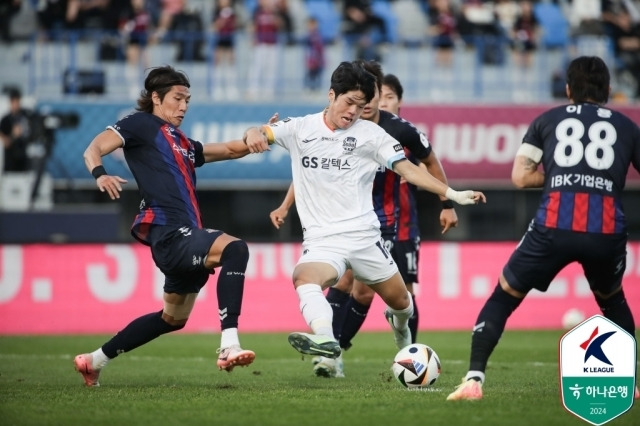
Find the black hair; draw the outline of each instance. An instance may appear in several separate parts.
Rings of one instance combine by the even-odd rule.
[[[9,98],[10,100],[19,99],[20,99],[22,95],[20,89],[16,86],[10,85],[12,86],[5,86],[2,88],[2,92],[6,94]]]
[[[364,95],[366,103],[369,103],[375,94],[376,78],[361,65],[356,62],[348,62],[346,61],[339,64],[332,74],[331,79],[331,86],[336,98],[341,95],[350,91],[356,90],[360,90]]]
[[[172,66],[166,66],[152,68],[145,80],[144,85],[144,89],[141,93],[137,103],[137,110],[152,113],[153,109],[152,95],[155,91],[162,102],[166,94],[170,91],[172,87],[178,85],[190,87],[189,79],[184,72],[175,70]]]
[[[400,82],[397,76],[393,74],[386,74],[383,78],[383,85],[389,86],[397,96],[399,100],[402,100],[403,94],[403,87]]]
[[[577,103],[590,101],[602,105],[608,101],[610,86],[610,74],[607,66],[603,60],[599,57],[593,56],[581,56],[571,61],[567,70],[566,81],[569,87],[569,93],[573,102]]]
[[[377,62],[373,60],[366,61],[364,60],[357,60],[356,63],[360,65],[368,72],[373,75],[376,79],[376,84],[380,92],[382,86],[383,76],[384,76],[381,65]]]

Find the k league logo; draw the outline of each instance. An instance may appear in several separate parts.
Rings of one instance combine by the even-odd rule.
[[[633,404],[636,376],[636,347],[634,338],[627,332],[611,321],[600,315],[595,315],[576,326],[561,338],[559,351],[560,359],[560,380],[563,405],[569,412],[594,425],[601,425],[621,415],[630,409]]]

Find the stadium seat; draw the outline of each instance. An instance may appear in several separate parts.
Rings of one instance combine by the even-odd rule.
[[[568,45],[569,39],[569,24],[567,19],[559,6],[550,2],[542,2],[534,4],[534,13],[539,22],[543,32],[541,40],[542,47],[550,49],[564,48]]]
[[[340,35],[341,21],[341,16],[333,2],[330,0],[305,0],[308,16],[317,18],[319,24],[319,28],[325,43],[330,44],[335,42]]]

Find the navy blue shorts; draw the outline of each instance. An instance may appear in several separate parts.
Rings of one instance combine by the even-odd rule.
[[[563,268],[573,262],[580,262],[591,290],[609,294],[621,286],[623,274],[626,268],[626,254],[627,234],[606,234],[582,233],[546,227],[532,223],[518,246],[511,256],[503,270],[503,274],[511,287],[525,294],[533,288],[543,292],[547,290],[551,282]]]
[[[412,240],[408,240],[398,241],[393,239],[389,239],[388,236],[383,234],[383,238],[385,242],[385,246],[391,254],[406,285],[407,284],[418,283],[418,268],[420,239],[416,238]]]
[[[151,226],[148,239],[151,244],[151,251],[155,265],[165,274],[164,292],[181,294],[198,293],[206,283],[210,275],[215,273],[214,269],[206,269],[204,265],[206,257],[213,243],[224,232],[216,230],[183,227],[178,229],[172,227],[160,226]]]

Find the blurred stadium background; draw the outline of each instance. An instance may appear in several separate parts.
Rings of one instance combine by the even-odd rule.
[[[634,4],[626,13],[636,29],[640,20],[636,1],[603,2],[597,30],[576,18],[581,0],[533,1],[537,27],[530,60],[523,62],[513,25],[523,8],[520,1],[448,0],[459,24],[448,60],[436,46],[435,0],[373,0],[373,11],[386,22],[387,38],[372,32],[374,50],[363,53],[345,31],[341,0],[285,0],[284,4],[291,24],[289,32],[281,31],[271,60],[278,66],[272,94],[257,96],[248,92],[255,50],[251,20],[256,0],[236,1],[235,62],[231,69],[235,91],[219,81],[222,68],[216,65],[217,32],[210,26],[216,5],[213,0],[145,1],[151,19],[147,61],[126,58],[131,35],[119,11],[129,8],[130,0],[25,0],[3,3],[0,15],[3,30],[0,48],[0,117],[8,111],[8,90],[16,87],[23,93],[23,105],[36,111],[41,120],[30,144],[29,170],[2,173],[0,186],[0,319],[35,310],[51,313],[81,304],[105,312],[138,312],[142,305],[157,306],[158,276],[139,270],[151,267],[146,251],[138,258],[128,230],[140,200],[122,156],[117,152],[104,160],[109,172],[131,179],[118,202],[95,190],[95,183],[84,167],[81,153],[94,135],[133,109],[147,66],[170,64],[186,72],[191,79],[193,99],[183,128],[190,137],[204,141],[221,141],[239,137],[246,127],[266,121],[274,111],[282,116],[312,113],[324,106],[330,73],[340,61],[367,54],[380,60],[386,73],[396,73],[405,87],[403,115],[427,132],[453,186],[484,190],[489,198],[486,206],[457,209],[461,226],[442,237],[438,226],[439,203],[435,196],[420,192],[421,231],[425,249],[421,260],[424,303],[440,302],[442,323],[424,322],[428,328],[468,327],[474,319],[450,319],[453,306],[468,302],[471,313],[488,292],[537,207],[539,191],[514,191],[509,180],[512,159],[530,120],[545,109],[564,100],[563,68],[572,57],[585,54],[602,56],[612,71],[613,94],[610,104],[640,122],[639,74],[629,70],[607,18],[622,13],[610,4]],[[203,167],[197,172],[205,224],[248,240],[256,251],[249,284],[271,282],[289,291],[287,276],[302,236],[295,210],[283,230],[274,230],[267,214],[279,204],[291,179],[287,153],[276,148],[267,155]],[[595,306],[577,268],[571,270],[557,292],[541,299],[516,323],[523,327],[559,325],[561,313],[574,306],[595,314]],[[640,176],[632,171],[623,201],[628,215],[630,240],[627,289],[640,286]],[[319,91],[305,86],[306,23],[309,16],[317,18],[325,48],[325,64]],[[0,332],[86,332],[107,330],[80,330],[66,323],[8,327]],[[270,295],[248,291],[247,313]],[[80,4],[81,14],[72,24],[64,20],[70,4]],[[162,24],[161,16],[173,7],[173,24]],[[629,296],[634,311],[640,309],[640,292]],[[545,309],[553,309],[544,324],[539,322]],[[275,329],[288,327],[286,314]],[[279,264],[272,270],[263,266],[272,260]],[[108,330],[118,329],[106,320]],[[381,319],[372,326],[385,327]]]

